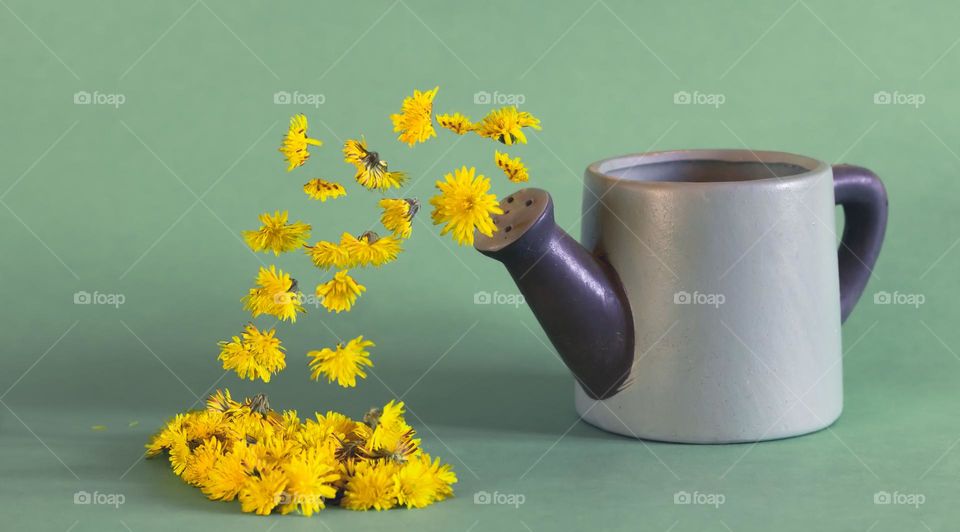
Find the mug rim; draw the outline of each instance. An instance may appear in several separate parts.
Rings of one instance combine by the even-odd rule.
[[[637,186],[653,187],[672,186],[701,187],[732,186],[746,186],[764,184],[780,184],[802,180],[819,175],[830,167],[827,163],[810,157],[788,152],[765,150],[758,151],[746,149],[681,149],[628,154],[602,159],[587,166],[587,172],[598,178],[621,185],[627,183]],[[742,180],[689,181],[648,180],[628,178],[611,175],[610,171],[650,164],[676,162],[682,161],[705,161],[739,163],[786,164],[802,167],[803,171],[786,176],[776,176]]]

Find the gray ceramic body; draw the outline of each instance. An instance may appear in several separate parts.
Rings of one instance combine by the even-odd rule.
[[[618,275],[632,311],[635,341],[632,366],[625,384],[616,395],[600,400],[591,399],[578,383],[575,394],[576,409],[584,420],[605,430],[645,439],[698,443],[744,442],[781,438],[819,430],[833,423],[843,410],[841,316],[833,174],[830,165],[808,158],[784,153],[735,150],[698,150],[654,153],[610,159],[593,164],[586,170],[582,245],[610,263]]]

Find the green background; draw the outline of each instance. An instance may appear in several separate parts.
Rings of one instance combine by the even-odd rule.
[[[0,0],[3,141],[0,145],[0,294],[4,300],[0,386],[0,505],[4,529],[73,530],[346,530],[350,529],[503,530],[608,529],[667,531],[805,529],[866,531],[946,530],[959,519],[957,382],[960,377],[956,268],[960,265],[957,168],[960,6],[946,2],[623,2],[451,2],[411,0],[364,2],[40,2]],[[368,291],[349,315],[314,311],[278,330],[288,350],[288,368],[267,385],[225,376],[216,359],[216,341],[237,333],[248,318],[238,302],[263,262],[291,270],[308,292],[322,277],[302,255],[254,255],[238,239],[262,211],[280,209],[314,225],[315,239],[363,231],[376,221],[375,196],[356,187],[340,157],[340,140],[362,134],[394,167],[412,174],[405,195],[428,199],[435,179],[465,163],[492,177],[498,195],[514,190],[493,165],[491,141],[446,133],[412,149],[395,141],[388,118],[412,89],[441,87],[434,109],[478,118],[490,108],[473,102],[477,92],[524,95],[523,107],[542,119],[544,129],[510,152],[529,163],[533,184],[552,191],[561,225],[578,236],[582,168],[601,157],[657,149],[722,147],[782,150],[869,166],[888,184],[891,214],[885,247],[863,301],[844,327],[846,412],[832,428],[810,436],[756,445],[692,446],[633,441],[578,423],[572,404],[572,383],[526,306],[474,305],[475,292],[516,293],[503,267],[429,229],[425,209],[400,261],[380,270],[356,272]],[[333,509],[313,518],[241,515],[237,504],[212,503],[174,477],[162,460],[141,461],[142,445],[166,417],[188,408],[215,386],[228,386],[237,396],[266,390],[274,407],[295,408],[303,415],[334,408],[352,415],[402,396],[428,450],[453,464],[460,478],[455,498],[424,510],[356,513]],[[377,341],[372,375],[351,391],[309,380],[304,353],[359,334]],[[306,112],[314,135],[326,143],[304,167],[287,175],[277,147],[290,114]],[[324,204],[308,201],[299,186],[315,176],[347,183],[349,196]],[[74,505],[73,495],[79,491],[124,495],[123,506]],[[77,91],[124,95],[120,107],[74,104]],[[721,507],[673,504],[678,491],[723,495]],[[724,95],[720,107],[673,104],[679,91]],[[120,307],[73,304],[79,291],[124,295]],[[276,105],[277,91],[325,95],[320,106]],[[873,295],[880,290],[924,297],[922,306],[874,304]],[[521,506],[474,504],[475,492],[523,495]],[[875,492],[923,496],[922,506],[873,504]],[[873,103],[880,91],[924,97],[920,106]]]

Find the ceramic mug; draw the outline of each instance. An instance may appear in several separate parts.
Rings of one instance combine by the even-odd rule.
[[[839,417],[843,406],[841,326],[863,292],[880,249],[887,221],[887,197],[881,181],[867,169],[846,165],[832,166],[811,158],[782,152],[739,150],[685,150],[621,156],[596,162],[586,169],[581,245],[555,224],[551,196],[540,189],[523,189],[503,199],[494,237],[478,237],[476,249],[504,263],[555,347],[576,377],[575,406],[582,419],[602,429],[639,438],[688,443],[750,442],[800,435],[827,427]],[[835,203],[843,206],[845,225],[838,251],[835,224]]]

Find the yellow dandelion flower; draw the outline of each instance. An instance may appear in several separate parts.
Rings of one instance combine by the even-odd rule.
[[[403,419],[404,403],[391,401],[382,409],[373,409],[365,416],[365,420],[373,429],[367,439],[366,451],[372,456],[377,458],[384,457],[400,462],[419,451],[420,440],[415,438],[415,432]]]
[[[193,442],[197,442],[205,440],[213,436],[221,435],[226,432],[225,415],[221,412],[205,410],[190,412],[182,425],[188,441]]]
[[[457,476],[452,470],[450,464],[441,464],[439,458],[436,458],[430,466],[430,470],[434,483],[436,500],[443,500],[453,495],[453,490],[452,485],[458,482]],[[427,463],[430,463],[430,456],[423,452],[418,458]]]
[[[325,508],[325,500],[335,498],[337,490],[333,485],[340,477],[336,467],[336,463],[332,456],[327,457],[316,449],[308,449],[283,464],[282,469],[287,479],[286,490],[282,498],[281,513],[288,513],[298,508],[303,515],[308,516]]]
[[[365,461],[356,463],[355,470],[346,483],[341,503],[346,508],[352,510],[362,510],[375,509],[379,511],[389,509],[395,506],[397,501],[396,486],[393,478],[397,468],[395,464],[388,462],[370,462]]]
[[[223,390],[217,389],[214,393],[210,395],[206,401],[206,405],[208,410],[228,413],[226,412],[234,413],[240,408],[241,403],[232,399],[229,390]]]
[[[523,127],[529,127],[540,130],[540,121],[527,112],[519,112],[513,105],[489,112],[475,128],[475,132],[482,137],[495,139],[510,146],[515,140],[525,144],[527,140],[522,130]]]
[[[182,476],[186,468],[191,457],[191,450],[188,442],[184,439],[173,444],[169,451],[168,458],[172,469],[175,474],[179,476]]]
[[[438,92],[439,87],[423,92],[415,89],[412,96],[405,98],[402,103],[401,113],[390,115],[394,126],[394,132],[399,132],[398,140],[412,146],[419,142],[424,142],[430,138],[437,136],[431,118],[433,100]]]
[[[332,199],[346,195],[346,191],[342,185],[338,183],[332,182],[317,178],[310,181],[303,185],[303,190],[310,198],[324,202],[328,199]]]
[[[285,355],[279,339],[275,337],[275,329],[264,332],[259,330],[252,324],[247,324],[241,338],[234,336],[231,341],[222,341],[218,344],[221,350],[219,357],[223,364],[223,369],[235,371],[240,378],[254,380],[258,378],[265,382],[270,382],[271,376],[285,368]]]
[[[445,114],[437,115],[436,119],[439,125],[459,135],[461,135],[475,130],[476,125],[470,121],[469,117],[464,116],[459,113],[454,113],[453,115]]]
[[[317,146],[322,146],[322,142],[307,136],[308,122],[306,117],[301,114],[293,116],[290,121],[290,125],[279,150],[284,156],[288,163],[288,172],[304,164],[310,156],[308,149],[308,145]]]
[[[187,417],[183,414],[177,414],[174,418],[167,422],[163,429],[153,436],[146,446],[146,457],[150,458],[159,454],[165,450],[169,450],[176,443],[180,441],[186,441],[186,433],[184,427]]]
[[[409,508],[422,508],[453,494],[449,484],[456,482],[456,477],[449,470],[449,466],[440,466],[439,461],[433,463],[429,455],[423,453],[412,458],[400,466],[395,478],[395,485],[397,493],[398,503]]]
[[[224,454],[224,450],[223,443],[215,437],[210,437],[194,450],[188,461],[182,477],[190,485],[200,486],[209,473]]]
[[[272,315],[282,320],[296,321],[297,313],[305,312],[302,302],[302,294],[298,292],[296,280],[292,278],[281,270],[277,270],[272,264],[269,268],[260,267],[256,281],[257,286],[250,289],[247,295],[242,298],[244,309],[250,311],[254,318],[262,314]]]
[[[366,377],[363,366],[373,367],[373,363],[369,358],[370,353],[365,349],[376,345],[371,341],[365,340],[362,335],[349,341],[345,346],[338,343],[335,349],[325,348],[319,351],[310,351],[307,356],[312,358],[309,364],[311,371],[311,380],[318,380],[321,375],[325,375],[329,383],[335,380],[341,387],[355,387],[357,377],[362,378]]]
[[[306,252],[315,266],[324,270],[328,270],[333,267],[338,269],[351,267],[353,263],[348,251],[341,244],[325,241],[319,241],[313,246],[305,246]]]
[[[241,443],[234,443],[232,449],[215,463],[200,486],[201,490],[210,500],[217,500],[230,501],[235,499],[253,472],[248,462],[249,456],[245,441]]]
[[[400,199],[384,198],[379,201],[379,205],[383,210],[380,220],[383,226],[388,230],[392,232],[394,236],[401,238],[410,238],[412,231],[412,220],[419,210],[420,205],[418,199]]]
[[[396,259],[401,250],[400,240],[391,235],[380,238],[375,232],[367,231],[358,237],[354,237],[348,233],[344,233],[341,238],[340,247],[347,251],[353,266],[365,266],[372,265],[378,267]]]
[[[391,187],[399,188],[406,179],[405,172],[388,171],[388,163],[380,158],[377,152],[369,150],[365,141],[362,137],[359,141],[350,139],[345,142],[343,151],[345,162],[353,164],[357,170],[355,176],[356,181],[367,189],[384,191]]]
[[[311,225],[299,221],[288,224],[288,211],[276,211],[272,216],[268,213],[261,214],[259,218],[262,225],[258,230],[246,231],[242,232],[243,237],[248,246],[255,251],[272,251],[277,255],[300,247],[305,244],[310,235]]]
[[[514,183],[521,183],[529,180],[528,170],[519,157],[511,158],[508,154],[495,151],[495,164],[504,171],[510,181]]]
[[[467,169],[465,166],[451,174],[445,174],[445,182],[437,181],[436,186],[441,192],[429,201],[434,207],[432,218],[434,225],[445,224],[440,234],[452,232],[455,240],[461,245],[473,243],[475,230],[489,237],[496,229],[490,214],[503,214],[495,195],[486,193],[490,187],[489,180],[482,175],[475,176],[475,168]]]
[[[316,293],[317,297],[321,298],[321,304],[329,311],[333,311],[338,313],[342,311],[349,311],[366,287],[357,283],[348,273],[348,271],[344,270],[335,274],[334,278],[327,282],[319,284],[316,288]]]
[[[249,477],[239,493],[242,511],[249,513],[255,513],[259,515],[269,515],[280,501],[288,480],[281,471],[260,471],[259,476]]]

